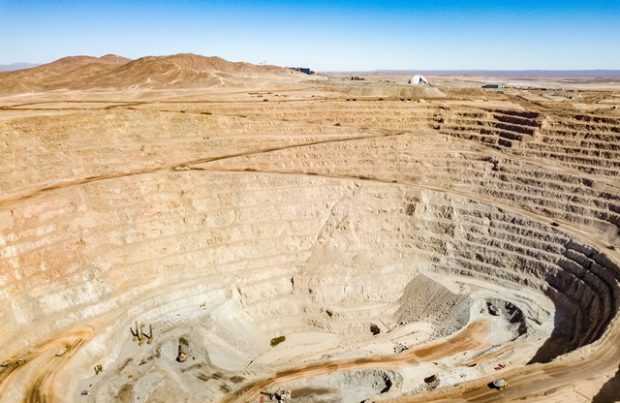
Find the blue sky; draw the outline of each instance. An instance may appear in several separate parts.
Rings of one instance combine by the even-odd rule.
[[[147,0],[68,1],[0,0],[0,64],[19,62],[47,62],[63,56],[79,54],[99,55],[114,53],[133,58],[142,56],[190,52],[258,63],[308,66],[321,70],[421,69],[620,69],[620,0],[489,1],[485,0],[461,1],[438,0],[382,1],[360,0],[302,1],[294,0],[232,1],[184,0],[171,1]]]

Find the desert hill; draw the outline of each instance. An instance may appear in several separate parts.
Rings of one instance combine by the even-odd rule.
[[[128,63],[129,59],[115,55],[106,55],[101,57],[83,56],[72,56],[59,59],[53,62],[28,69],[10,72],[0,73],[0,93],[12,93],[40,91],[64,88],[77,88],[85,84],[98,75],[112,70],[116,67]]]
[[[148,56],[133,60],[110,54],[101,57],[83,56],[64,57],[51,63],[29,69],[11,72],[0,73],[0,93],[17,93],[67,89],[76,90],[99,89],[154,88],[186,88],[207,87],[242,82],[246,78],[267,77],[282,78],[300,75],[286,68],[271,66],[256,65],[240,62],[231,62],[218,57],[208,57],[192,54],[179,54],[168,56]]]

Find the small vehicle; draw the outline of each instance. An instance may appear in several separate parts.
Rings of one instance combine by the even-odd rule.
[[[489,386],[500,391],[504,390],[508,385],[508,383],[503,379],[496,379],[498,380],[494,380]]]
[[[282,403],[289,401],[291,397],[291,395],[290,391],[286,390],[279,390],[273,393],[265,392],[261,392],[259,393],[263,396],[267,396],[271,402],[272,401]],[[262,398],[261,396],[261,400],[262,402]]]

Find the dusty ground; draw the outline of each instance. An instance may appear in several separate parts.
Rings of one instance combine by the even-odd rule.
[[[404,77],[390,76],[351,81],[342,77],[255,82],[238,87],[182,90],[80,91],[60,90],[0,97],[0,346],[0,402],[258,402],[262,392],[288,389],[294,402],[427,401],[493,401],[600,402],[620,401],[620,252],[620,92],[613,86],[563,85],[547,82],[531,89],[509,87],[503,92],[485,92],[457,77],[439,79],[436,87],[425,89],[404,86]],[[509,383],[504,392],[489,388],[488,383],[501,377]]]

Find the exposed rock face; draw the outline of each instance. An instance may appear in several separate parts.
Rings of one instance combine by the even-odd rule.
[[[588,370],[600,387],[618,367],[618,347],[620,195],[618,191],[620,117],[525,109],[516,103],[430,101],[413,104],[396,99],[356,101],[313,99],[311,88],[306,95],[287,103],[281,93],[259,94],[273,102],[264,103],[251,94],[199,101],[151,100],[57,100],[25,105],[8,104],[0,111],[0,315],[0,402],[156,402],[253,401],[263,391],[290,390],[293,401],[359,401],[369,398],[395,398],[407,394],[424,402],[458,393],[472,401],[496,392],[477,380],[504,370],[511,398],[569,393],[564,388]],[[131,75],[144,60],[121,64],[111,56],[104,61]],[[182,69],[200,72],[204,59],[188,58]],[[553,374],[543,386],[526,381],[541,374]],[[433,374],[433,389],[423,382]],[[158,59],[163,67],[174,61]]]

